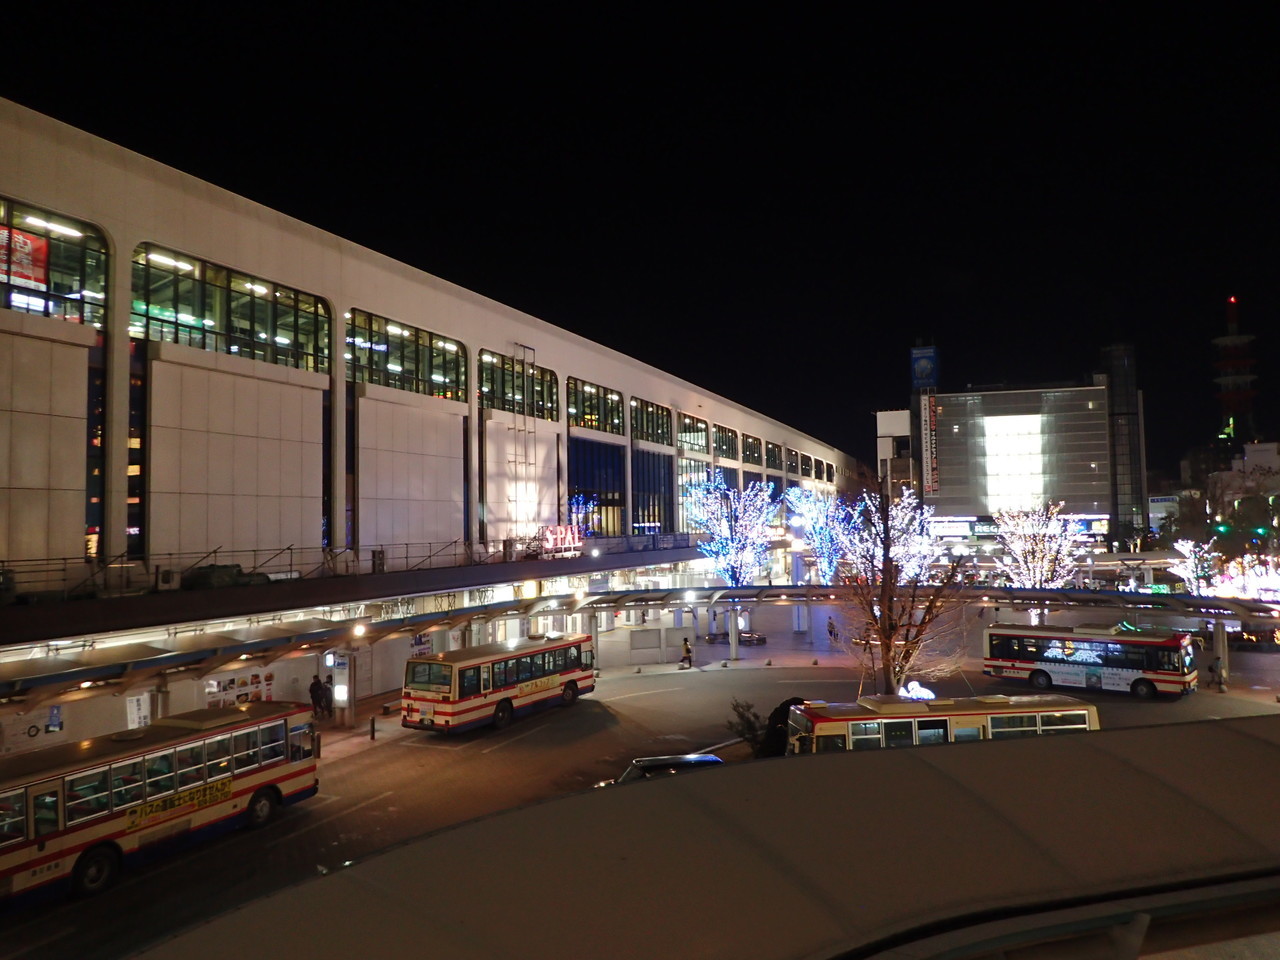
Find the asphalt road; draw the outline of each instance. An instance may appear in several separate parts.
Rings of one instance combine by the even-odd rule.
[[[285,886],[328,872],[388,847],[473,818],[583,790],[620,772],[631,757],[719,749],[730,760],[746,755],[727,727],[733,699],[748,701],[764,716],[788,696],[845,701],[856,697],[859,678],[846,661],[830,652],[775,648],[753,650],[748,661],[720,667],[722,651],[700,648],[699,669],[680,671],[668,666],[605,672],[595,694],[566,709],[557,709],[516,723],[504,731],[488,729],[452,738],[400,730],[395,717],[377,718],[378,737],[333,738],[321,764],[321,792],[316,798],[287,810],[262,831],[238,833],[195,846],[188,852],[127,874],[118,886],[92,901],[57,901],[0,917],[0,960],[116,960],[187,926]],[[1182,699],[1138,702],[1119,694],[1080,694],[1098,704],[1104,727],[1163,724],[1280,710],[1274,699],[1203,692]],[[940,695],[1025,691],[1022,687],[970,673],[934,685]],[[423,863],[421,872],[405,881],[422,887],[424,910],[448,892],[448,864]],[[275,944],[228,945],[229,952],[245,956],[276,955],[271,948],[287,942],[290,923],[341,923],[341,917],[283,918]],[[495,871],[511,868],[493,851]],[[607,836],[587,840],[607,844]]]

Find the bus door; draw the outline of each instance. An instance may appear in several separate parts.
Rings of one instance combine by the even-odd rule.
[[[28,786],[26,793],[28,824],[28,835],[35,843],[36,852],[46,854],[58,854],[64,845],[65,813],[63,799],[63,783],[60,778]],[[38,866],[33,869],[38,871],[46,868]]]

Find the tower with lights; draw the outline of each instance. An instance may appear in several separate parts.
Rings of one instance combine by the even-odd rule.
[[[1253,414],[1254,383],[1258,377],[1252,372],[1254,361],[1251,350],[1254,335],[1241,333],[1239,327],[1237,298],[1231,295],[1227,302],[1227,334],[1212,339],[1216,354],[1214,365],[1218,375],[1213,379],[1218,385],[1222,419],[1218,437],[1233,444],[1254,442],[1258,439]]]

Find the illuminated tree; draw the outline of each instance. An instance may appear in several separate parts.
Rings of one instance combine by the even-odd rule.
[[[699,551],[712,560],[716,575],[733,587],[751,584],[762,568],[771,542],[769,529],[778,505],[772,496],[773,484],[769,482],[752,482],[741,492],[727,488],[721,471],[717,469],[710,479],[687,484],[686,514],[691,525],[710,537],[698,544]]]
[[[1210,584],[1218,570],[1221,557],[1214,549],[1214,539],[1204,544],[1185,539],[1174,542],[1175,549],[1183,555],[1185,559],[1169,567],[1169,571],[1182,579],[1191,595],[1202,595]]]
[[[1045,504],[1030,510],[997,511],[994,517],[997,525],[996,538],[1006,553],[996,559],[999,566],[1018,588],[1056,588],[1068,582],[1075,573],[1074,539],[1064,518],[1058,516],[1063,503]]]
[[[956,673],[965,661],[965,604],[959,600],[961,557],[942,563],[940,544],[929,534],[928,521],[934,509],[920,503],[909,488],[903,488],[902,495],[891,503],[875,493],[865,493],[851,510],[851,520],[843,546],[849,568],[850,620],[859,623],[861,636],[848,636],[844,641],[852,654],[877,659],[884,691],[892,693],[907,685],[909,677],[936,679]]]
[[[597,497],[578,493],[570,497],[568,503],[570,525],[579,527],[586,531],[592,529],[598,505]]]
[[[805,540],[816,562],[819,580],[823,585],[836,582],[839,561],[844,558],[844,545],[850,536],[853,519],[849,506],[837,497],[823,495],[801,487],[791,487],[784,495],[785,502],[798,514],[805,532]]]

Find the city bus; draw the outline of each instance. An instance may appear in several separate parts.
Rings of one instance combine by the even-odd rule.
[[[1053,694],[1019,696],[991,695],[966,698],[921,700],[895,695],[862,696],[854,703],[829,703],[825,701],[808,701],[789,708],[787,755],[917,746],[1091,731],[1100,729],[1095,706],[1071,697]]]
[[[401,705],[402,727],[448,733],[490,724],[504,728],[515,718],[555,704],[567,706],[594,689],[594,643],[590,634],[560,635],[547,634],[410,658],[407,663]]]
[[[54,746],[0,760],[0,897],[16,896],[67,884],[77,896],[102,893],[116,880],[123,865],[181,840],[239,826],[260,827],[270,820],[278,807],[313,797],[318,788],[313,719],[310,704],[259,701],[227,707],[202,709],[158,719],[148,726]]]
[[[1138,628],[1123,622],[1117,625],[1087,624],[1076,626],[1032,626],[996,623],[984,630],[984,674],[1023,680],[1039,691],[1057,686],[1128,692],[1141,699],[1151,699],[1158,693],[1186,695],[1198,687],[1192,635],[1184,631]]]

